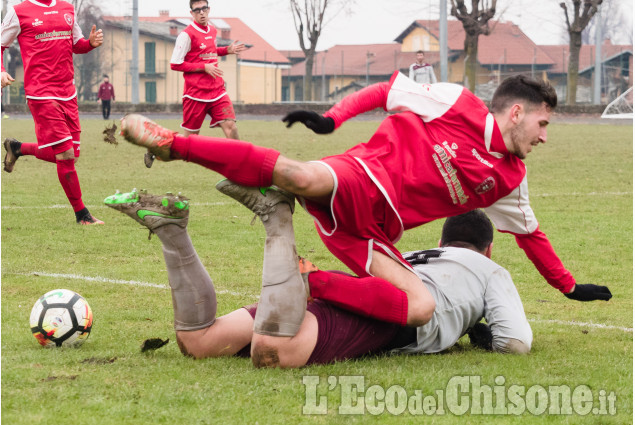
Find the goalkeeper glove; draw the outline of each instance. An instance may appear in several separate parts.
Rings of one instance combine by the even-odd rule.
[[[333,132],[335,128],[335,123],[333,119],[329,117],[323,117],[323,116],[311,111],[306,111],[301,110],[297,111],[293,111],[287,115],[281,120],[286,123],[287,128],[291,127],[296,122],[301,122],[308,128],[319,134],[328,134]]]
[[[489,326],[485,323],[479,322],[474,325],[468,332],[469,339],[471,344],[479,348],[489,351],[493,351],[493,335]]]
[[[613,296],[608,288],[609,287],[590,284],[576,284],[573,292],[564,294],[567,298],[579,301],[586,301],[603,300],[607,301]]]

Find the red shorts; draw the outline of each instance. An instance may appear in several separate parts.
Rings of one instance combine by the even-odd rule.
[[[404,328],[398,325],[360,316],[342,309],[320,300],[315,300],[307,305],[307,310],[316,316],[318,327],[318,336],[315,348],[307,361],[307,365],[314,364],[325,364],[379,352],[407,344],[401,342],[397,343]],[[248,357],[250,352],[250,343],[236,354],[242,357]],[[255,319],[257,304],[244,307]]]
[[[52,149],[54,154],[59,154],[73,148],[75,157],[79,157],[80,149],[80,136],[81,130],[78,111],[77,97],[66,101],[54,99],[37,100],[33,99],[28,99],[28,105],[35,123],[35,132],[38,145],[38,149]]]
[[[318,233],[328,250],[360,277],[370,276],[370,268],[373,250],[378,251],[401,263],[409,270],[413,270],[394,245],[403,235],[403,224],[384,187],[379,182],[364,163],[351,156],[345,154],[325,158],[317,162],[327,167],[334,180],[334,187],[331,199],[330,208],[300,197],[298,199],[302,206],[314,219]]]
[[[186,97],[183,98],[183,122],[181,125],[182,128],[191,132],[196,132],[201,129],[206,115],[211,116],[210,128],[218,126],[221,123],[228,120],[236,120],[232,103],[226,92],[225,94],[213,101],[206,102],[194,100]]]

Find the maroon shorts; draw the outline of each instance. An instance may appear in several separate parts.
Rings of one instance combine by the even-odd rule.
[[[399,337],[404,328],[396,324],[388,323],[360,316],[344,310],[320,300],[315,300],[307,305],[307,310],[316,316],[318,327],[318,335],[316,345],[306,364],[325,364],[379,352],[395,347],[394,343]],[[236,354],[242,357],[249,357],[250,351],[250,343]],[[244,307],[255,319],[257,304]]]
[[[35,123],[35,132],[38,145],[38,149],[52,149],[54,154],[59,154],[73,148],[75,157],[79,157],[80,147],[80,138],[81,128],[79,122],[79,118],[77,102],[77,97],[66,101],[54,99],[46,99],[42,100],[28,99],[28,105]]]
[[[319,235],[329,251],[345,264],[357,275],[361,277],[369,276],[373,249],[389,256],[411,270],[411,266],[404,260],[394,244],[400,239],[403,232],[402,222],[385,189],[366,164],[349,155],[336,155],[317,162],[327,167],[334,180],[334,188],[329,207],[298,197],[299,201],[305,210],[313,217]]]
[[[200,130],[207,114],[211,117],[210,128],[217,126],[221,123],[228,120],[236,120],[232,102],[226,93],[215,100],[207,102],[194,100],[188,97],[183,98],[183,122],[181,125],[182,128],[191,132],[196,132]]]

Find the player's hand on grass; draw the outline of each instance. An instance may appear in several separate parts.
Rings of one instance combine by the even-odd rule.
[[[223,75],[223,71],[215,65],[213,64],[209,63],[205,64],[205,72],[215,78],[224,76]]]
[[[591,284],[576,284],[573,291],[564,295],[568,298],[571,299],[584,302],[587,301],[602,300],[607,301],[613,297],[608,287]]]
[[[493,349],[493,335],[489,326],[485,323],[479,322],[474,325],[468,332],[469,339],[471,344],[477,347],[485,350],[492,351]]]
[[[94,48],[100,47],[103,42],[103,33],[101,29],[97,30],[96,29],[96,25],[93,25],[90,32],[89,39],[90,45]]]
[[[335,123],[332,118],[323,116],[311,111],[306,111],[300,110],[298,111],[294,111],[286,115],[282,120],[282,121],[286,123],[287,128],[291,127],[294,123],[299,122],[303,123],[308,128],[319,134],[328,134],[333,132],[335,128]]]
[[[10,85],[15,81],[13,77],[7,72],[3,71],[1,74],[1,87],[3,88],[9,85]]]

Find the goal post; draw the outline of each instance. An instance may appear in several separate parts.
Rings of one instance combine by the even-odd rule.
[[[633,119],[633,87],[631,87],[614,100],[609,104],[607,106],[601,116],[601,118],[620,119]]]

